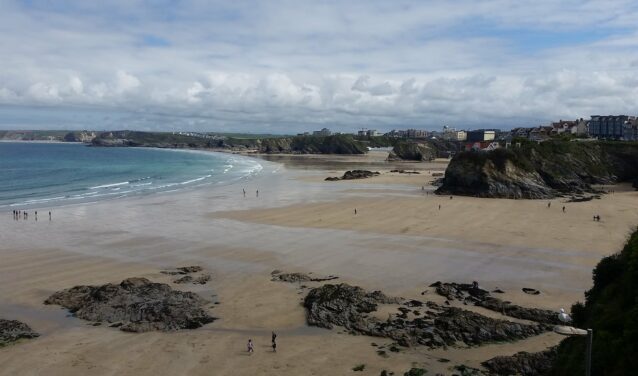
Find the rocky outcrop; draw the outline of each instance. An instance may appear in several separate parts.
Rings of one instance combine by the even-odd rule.
[[[63,139],[66,142],[78,142],[89,143],[94,139],[95,139],[97,135],[95,132],[83,131],[74,131],[66,134]]]
[[[116,323],[120,330],[132,332],[142,332],[156,330],[161,330],[165,331],[183,329],[195,329],[214,320],[204,307],[209,303],[198,295],[191,292],[174,291],[168,284],[154,283],[144,278],[129,278],[118,284],[107,284],[100,286],[78,286],[57,292],[45,300],[45,304],[56,304],[66,308],[77,317],[86,320],[97,322]]]
[[[388,160],[400,160],[423,161],[429,161],[435,159],[437,156],[437,149],[431,144],[424,142],[416,143],[418,142],[397,142],[388,156]]]
[[[0,319],[0,347],[2,347],[10,344],[21,339],[26,339],[35,338],[39,336],[39,334],[35,332],[26,324],[16,320],[12,320]]]
[[[430,286],[435,288],[436,293],[447,298],[449,301],[456,300],[460,301],[466,304],[470,304],[482,307],[502,314],[514,318],[538,322],[549,325],[554,324],[560,324],[557,313],[550,310],[531,308],[519,306],[492,296],[489,292],[478,287],[478,284],[470,284],[448,283],[436,282]]]
[[[446,169],[443,185],[436,192],[440,194],[453,194],[483,197],[520,199],[543,199],[566,195],[589,193],[595,193],[592,184],[609,184],[621,181],[630,181],[638,177],[638,144],[634,143],[546,141],[540,144],[528,143],[520,147],[506,149],[502,148],[486,152],[463,152],[456,155]]]
[[[362,179],[369,178],[381,174],[378,172],[374,172],[366,170],[352,170],[350,171],[346,171],[342,177],[329,177],[324,180],[328,181],[349,180]]]
[[[478,345],[489,342],[517,340],[540,334],[548,329],[545,325],[528,325],[490,318],[473,312],[454,307],[444,307],[432,302],[425,303],[426,311],[409,320],[407,313],[412,310],[402,307],[398,308],[402,315],[391,315],[384,321],[368,314],[376,311],[379,304],[401,304],[402,299],[389,297],[378,291],[370,293],[358,287],[342,284],[337,285],[327,284],[311,290],[304,300],[304,305],[307,311],[307,321],[309,325],[331,329],[335,325],[343,327],[353,333],[390,338],[405,346],[419,344],[434,348],[455,345]],[[412,307],[419,305],[411,301],[404,303]]]
[[[536,353],[520,352],[510,356],[499,356],[483,362],[482,365],[489,371],[491,375],[507,376],[511,375],[534,376],[542,376],[547,374],[551,369],[556,358],[557,353],[556,346],[544,351]]]
[[[188,274],[195,273],[202,271],[204,269],[200,266],[185,266],[183,267],[178,267],[172,270],[162,270],[161,272],[162,274],[173,275],[184,275]]]
[[[295,272],[296,273],[284,273],[280,271],[276,270],[271,273],[272,281],[278,281],[294,283],[297,282],[322,282],[332,280],[340,278],[339,277],[330,275],[325,277],[313,277],[307,274]]]

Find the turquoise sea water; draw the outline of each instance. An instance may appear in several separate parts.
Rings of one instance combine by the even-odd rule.
[[[56,206],[84,202],[185,189],[203,185],[230,183],[259,172],[263,166],[257,161],[249,158],[227,154],[182,150],[168,150],[141,148],[114,148],[90,147],[80,144],[54,143],[22,143],[0,142],[0,210],[6,210]]]

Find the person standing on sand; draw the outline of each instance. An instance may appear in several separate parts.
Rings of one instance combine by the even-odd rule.
[[[244,188],[243,191],[243,196],[246,197],[246,192]]]
[[[49,211],[49,221],[51,221],[51,211]]]
[[[357,210],[355,207],[354,212],[354,214],[357,215]]]
[[[548,202],[547,208],[550,208],[551,206],[551,202]]]
[[[438,208],[438,210],[441,210],[441,206],[439,203]]]
[[[248,341],[247,348],[248,353],[251,354],[254,352],[254,346],[252,340],[253,339],[249,339]]]
[[[276,341],[277,335],[273,330],[271,340],[272,344],[273,352],[276,352],[276,348],[277,346]]]
[[[259,197],[259,190],[256,190],[256,197]]]
[[[564,205],[562,208],[563,213],[564,211],[565,213],[566,208]]]

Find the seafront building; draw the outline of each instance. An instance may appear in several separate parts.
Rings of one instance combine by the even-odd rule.
[[[603,139],[626,140],[638,140],[636,128],[637,125],[635,116],[619,115],[607,115],[609,116],[592,115],[589,124],[589,134],[591,137]]]

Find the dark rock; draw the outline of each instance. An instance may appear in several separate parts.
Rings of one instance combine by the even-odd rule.
[[[506,316],[533,321],[545,324],[559,324],[556,313],[549,310],[534,308],[528,308],[512,304],[497,298],[492,297],[489,292],[471,284],[446,283],[436,282],[435,285],[438,294],[445,297],[450,300],[458,300],[466,304],[470,304],[482,307],[502,314]],[[494,290],[498,292],[503,290]]]
[[[402,169],[397,169],[389,171],[392,173],[409,174],[420,174],[420,172],[416,171],[406,171]]]
[[[366,170],[353,170],[351,171],[346,171],[342,177],[329,177],[324,180],[329,181],[348,180],[363,179],[367,178],[381,174],[378,172],[374,172]]]
[[[466,376],[483,376],[486,374],[485,373],[478,369],[466,366],[467,365],[458,365],[453,368],[456,372],[451,375]]]
[[[199,272],[203,270],[203,268],[199,266],[186,266],[184,267],[178,267],[174,269],[176,270],[165,270],[161,271],[161,273],[171,275],[184,275]]]
[[[522,291],[526,293],[526,294],[535,295],[539,295],[540,293],[540,291],[532,288],[522,288]]]
[[[410,370],[404,373],[404,376],[424,376],[427,372],[427,370],[420,368],[411,368]]]
[[[65,307],[78,318],[91,321],[113,323],[121,323],[120,331],[139,332],[158,330],[194,329],[215,320],[203,309],[208,302],[195,293],[173,290],[168,284],[154,283],[144,278],[129,278],[118,284],[107,284],[100,286],[78,286],[57,292],[45,300],[45,304],[56,304]]]
[[[481,364],[489,370],[491,374],[504,376],[509,375],[536,376],[541,376],[547,374],[551,369],[556,358],[557,352],[556,346],[547,350],[537,353],[519,352],[512,356],[500,356],[487,360]]]
[[[400,307],[401,314],[384,320],[366,315],[377,310],[378,304],[397,304],[399,299],[388,297],[377,291],[369,293],[362,289],[345,284],[335,285],[328,284],[311,290],[303,302],[307,312],[307,320],[309,325],[331,329],[335,325],[345,327],[350,333],[390,338],[402,346],[409,346],[419,344],[434,348],[454,345],[458,343],[469,345],[479,345],[484,343],[517,340],[539,334],[550,329],[546,326],[522,324],[490,318],[477,313],[453,307],[445,307],[429,301],[425,304],[429,309],[423,316],[408,320],[407,316],[408,308]]]
[[[10,344],[21,339],[26,339],[35,338],[39,336],[39,334],[35,332],[26,324],[16,320],[12,320],[0,319],[0,347],[2,347]]]
[[[274,281],[292,282],[290,283],[299,282],[321,282],[337,279],[340,277],[334,276],[318,277],[316,278],[304,273],[285,273],[279,271],[271,273],[273,282]]]
[[[173,281],[174,283],[178,284],[182,284],[189,283],[193,282],[193,277],[188,275],[186,275]]]
[[[207,274],[203,274],[195,278],[193,281],[194,284],[198,284],[202,285],[205,284],[211,280],[211,275]]]

